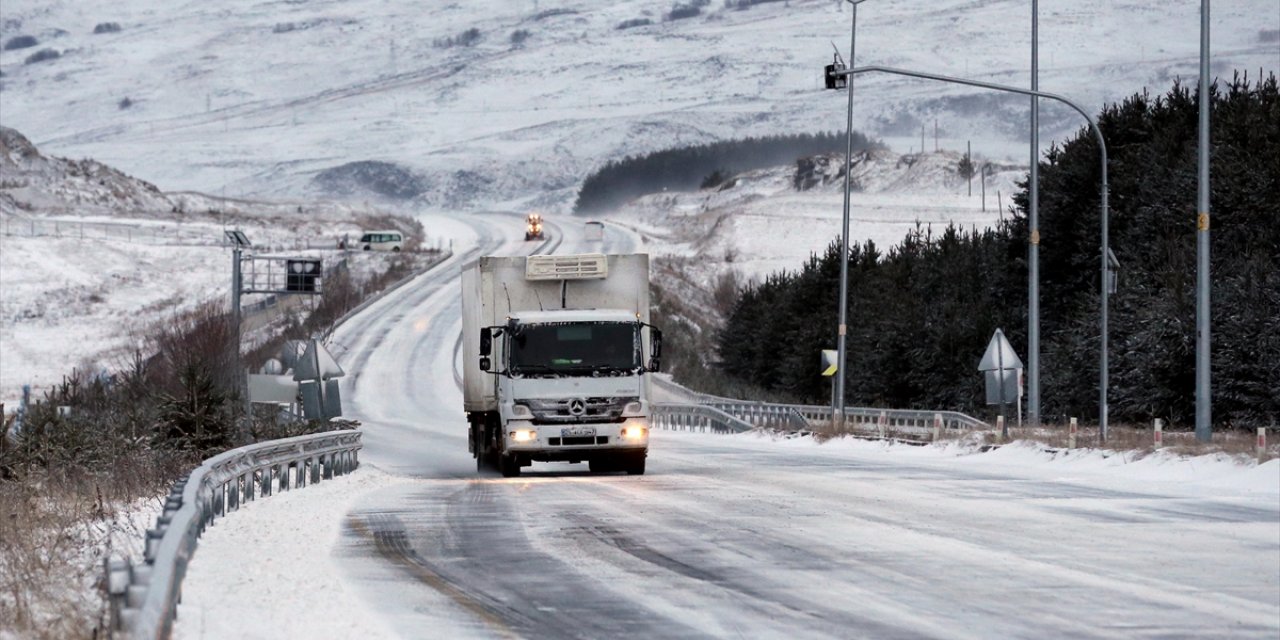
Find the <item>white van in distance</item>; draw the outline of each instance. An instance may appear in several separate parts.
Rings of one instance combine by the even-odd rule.
[[[403,237],[400,231],[392,230],[380,230],[378,231],[371,231],[363,233],[359,241],[362,250],[369,251],[387,251],[398,252],[402,250],[403,244]]]

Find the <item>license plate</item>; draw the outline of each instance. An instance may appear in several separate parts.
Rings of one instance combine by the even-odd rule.
[[[561,436],[564,437],[596,436],[596,428],[587,426],[576,426],[574,427],[561,428]]]

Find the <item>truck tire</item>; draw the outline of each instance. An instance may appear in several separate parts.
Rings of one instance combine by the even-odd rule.
[[[630,456],[625,465],[625,470],[628,475],[644,475],[646,464],[646,454],[642,452],[636,455]]]
[[[503,477],[519,477],[521,469],[518,459],[511,455],[498,454],[498,467]]]
[[[591,473],[604,473],[618,470],[613,458],[605,458],[597,457],[588,460],[588,468]]]

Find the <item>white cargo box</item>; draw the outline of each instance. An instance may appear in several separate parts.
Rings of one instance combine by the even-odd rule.
[[[530,311],[563,312],[565,321],[575,320],[573,311],[594,310],[624,310],[636,314],[640,321],[649,323],[649,258],[647,254],[606,255],[590,254],[580,256],[484,257],[462,268],[464,407],[466,411],[496,411],[496,375],[479,369],[479,345],[481,328],[504,325],[513,313]],[[497,351],[495,340],[494,370],[501,369],[501,353]],[[645,331],[644,351],[649,354],[649,332]]]

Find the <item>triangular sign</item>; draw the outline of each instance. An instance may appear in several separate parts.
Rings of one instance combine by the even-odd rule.
[[[294,369],[293,380],[298,381],[312,381],[321,379],[325,380],[345,376],[344,372],[330,353],[315,340],[310,340],[305,352],[298,361]]]
[[[978,366],[978,371],[988,371],[1022,369],[1024,365],[1001,330],[997,328]]]

